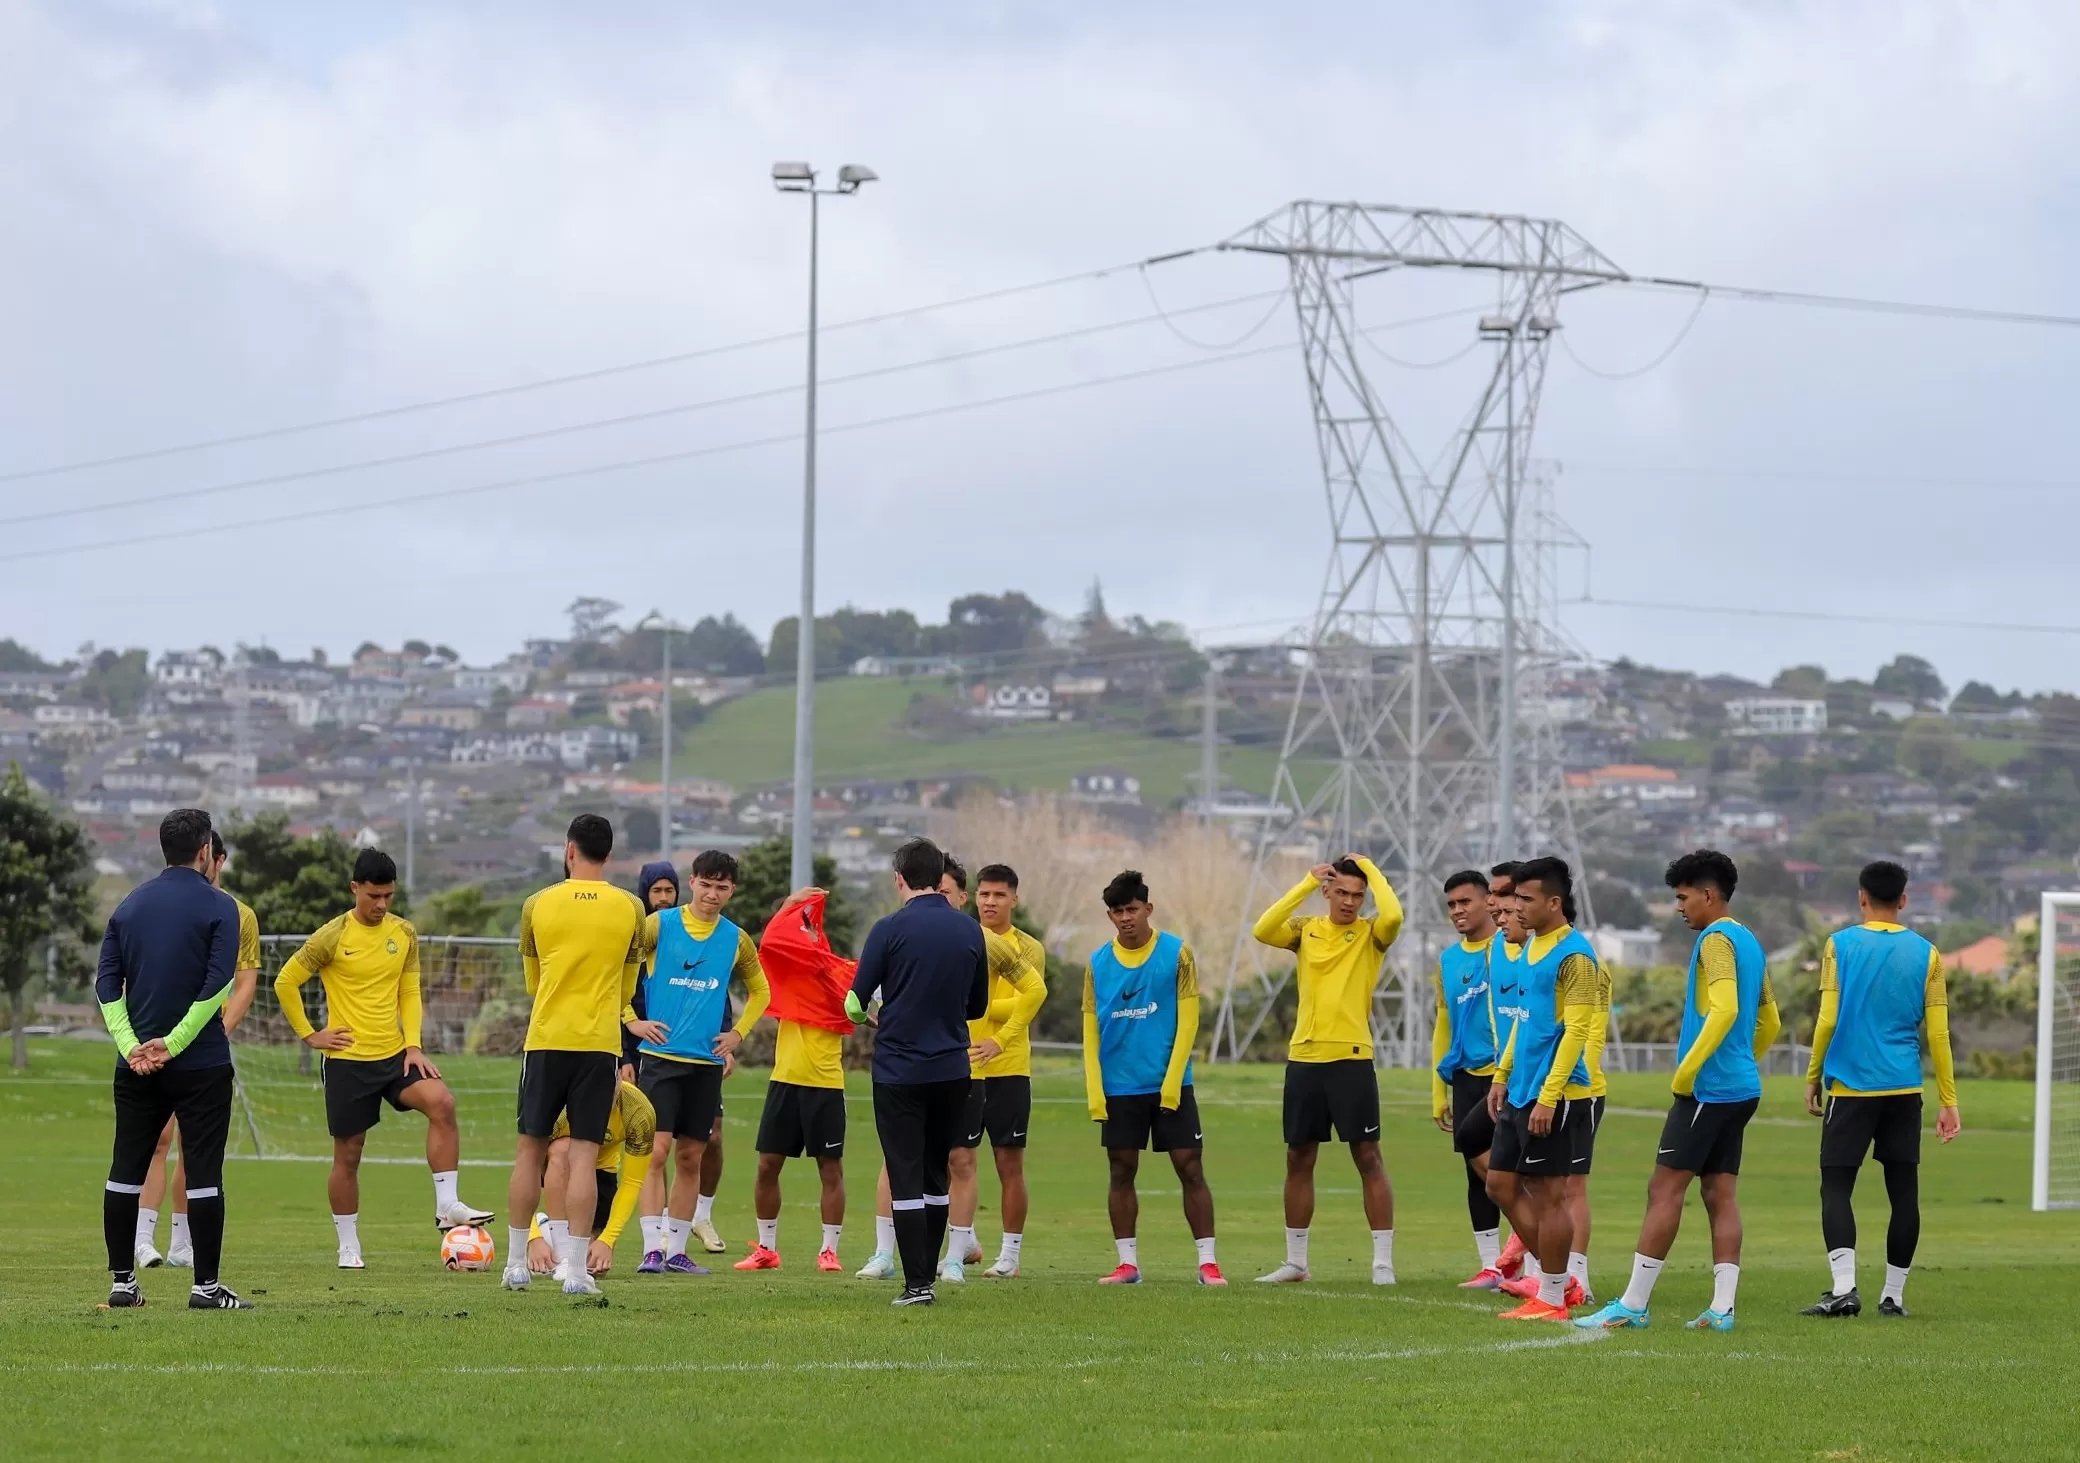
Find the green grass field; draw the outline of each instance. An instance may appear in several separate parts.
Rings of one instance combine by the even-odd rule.
[[[1089,769],[1115,768],[1140,777],[1145,801],[1161,807],[1187,793],[1187,775],[1197,773],[1199,753],[1194,742],[1071,723],[1002,726],[951,739],[926,738],[903,731],[900,724],[914,693],[945,694],[938,681],[837,677],[819,683],[816,764],[820,779],[903,779],[920,776],[985,775],[1007,788],[1068,792],[1073,775]],[[789,687],[767,687],[717,706],[708,717],[677,739],[674,765],[679,774],[717,778],[741,790],[782,783],[790,776],[795,692]],[[1221,753],[1223,775],[1239,786],[1261,793],[1269,790],[1276,764],[1277,748],[1227,747]],[[640,765],[635,775],[655,777],[655,757]]]
[[[2075,1456],[2080,1343],[2066,1323],[2080,1297],[2080,1215],[2028,1211],[2028,1086],[1966,1082],[1964,1138],[1926,1155],[1923,1236],[1907,1322],[1805,1320],[1794,1313],[1827,1283],[1818,1230],[1814,1127],[1797,1117],[1793,1085],[1774,1081],[1749,1140],[1744,1190],[1748,1237],[1737,1333],[1691,1335],[1679,1326],[1710,1298],[1696,1202],[1657,1295],[1652,1329],[1610,1337],[1496,1321],[1493,1302],[1453,1286],[1473,1268],[1460,1173],[1413,1074],[1384,1074],[1386,1148],[1397,1194],[1399,1287],[1375,1290],[1354,1182],[1339,1154],[1324,1153],[1312,1285],[1272,1288],[1248,1283],[1282,1257],[1277,1068],[1205,1071],[1199,1083],[1228,1291],[1198,1288],[1168,1166],[1153,1154],[1143,1168],[1143,1287],[1103,1291],[1091,1283],[1114,1262],[1104,1215],[1104,1166],[1070,1071],[1038,1080],[1025,1277],[944,1288],[936,1309],[892,1311],[892,1287],[850,1278],[870,1247],[874,1151],[863,1077],[856,1082],[846,1276],[815,1274],[813,1180],[790,1167],[779,1273],[637,1278],[633,1225],[599,1306],[439,1269],[424,1169],[398,1164],[364,1171],[365,1272],[336,1271],[319,1163],[233,1161],[227,1177],[231,1222],[225,1278],[259,1303],[253,1314],[188,1313],[185,1272],[147,1272],[147,1311],[105,1313],[99,1213],[108,1146],[106,1046],[34,1042],[31,1072],[0,1077],[0,1364],[6,1457],[570,1457],[720,1451],[759,1458],[1274,1457],[1998,1459]],[[1662,1078],[1617,1078],[1599,1151],[1593,1279],[1606,1294],[1624,1282],[1665,1091]],[[734,1244],[750,1238],[750,1144],[763,1074],[744,1073],[728,1091],[730,1160],[716,1217]],[[1861,1193],[1864,1288],[1873,1301],[1882,1271],[1883,1191],[1873,1173]],[[503,1169],[469,1168],[464,1196],[502,1206]],[[466,1074],[470,1104],[491,1103],[498,1070]],[[981,1238],[995,1251],[994,1179],[985,1179]],[[414,1136],[391,1114],[384,1149],[408,1153]],[[489,1151],[503,1113],[471,1123]]]

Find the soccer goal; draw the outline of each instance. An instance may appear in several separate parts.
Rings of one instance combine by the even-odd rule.
[[[2080,989],[2080,893],[2045,893],[2042,897],[2039,931],[2039,964],[2032,1209],[2080,1208],[2080,1013],[2076,1013],[2076,989]]]
[[[465,1166],[510,1163],[520,1053],[531,1008],[514,939],[421,936],[423,1047],[456,1097]],[[275,996],[272,983],[283,962],[303,944],[301,936],[267,936],[262,939],[262,973],[253,1006],[233,1037],[238,1099],[230,1150],[233,1155],[278,1160],[322,1160],[330,1156],[318,1054],[296,1039]],[[387,1111],[367,1141],[366,1163],[422,1163],[425,1124],[419,1117]],[[322,1027],[327,1014],[322,986],[314,979],[301,989],[308,1019]]]

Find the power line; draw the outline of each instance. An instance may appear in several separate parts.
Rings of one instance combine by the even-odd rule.
[[[1764,480],[1861,483],[1889,486],[1909,484],[1977,488],[1999,487],[2024,489],[2069,490],[2080,488],[2080,479],[1958,476],[1905,473],[1859,472],[1763,468],[1725,468],[1673,465],[1664,466],[1586,463],[1570,459],[1564,466],[1569,475],[1684,477],[1736,480]]]
[[[71,505],[0,518],[0,528],[195,499],[375,469],[402,466],[452,456],[633,425],[709,410],[798,395],[806,388],[798,381],[784,385],[578,422],[305,469],[299,469],[85,505]],[[1059,343],[1154,323],[1169,324],[1169,314],[1159,313],[1097,324],[824,378],[820,384],[826,388]],[[1170,314],[1205,312],[1270,298],[1275,302],[1285,290],[1254,293],[1190,307]]]
[[[1,554],[0,563],[46,559],[105,549],[130,547],[254,527],[268,527],[390,507],[401,507],[507,489],[547,485],[597,475],[626,472],[742,450],[800,442],[799,430],[780,434],[545,473],[296,511],[289,513]],[[1029,390],[822,427],[820,433],[827,436],[1055,396],[1268,355],[1292,349],[1292,342],[1281,343]]]
[[[25,481],[257,442],[599,380],[802,339],[806,331],[797,330],[550,377],[303,422],[122,453],[0,473],[0,483]],[[878,325],[914,316],[993,301],[1189,257],[1205,250],[1195,249],[873,315],[821,325],[824,332]]]
[[[1755,303],[1778,304],[1989,323],[2037,325],[2068,328],[2080,327],[2080,316],[1962,306],[1716,284],[1656,276],[1624,276],[1613,280],[1596,282],[1689,292],[1704,291],[1713,295]]]
[[[1564,331],[1557,334],[1563,352],[1578,367],[1593,376],[1610,381],[1624,381],[1647,374],[1666,362],[1689,336],[1711,295],[1710,288],[1698,291],[1694,308],[1666,347],[1642,366],[1622,371],[1609,371],[1590,365],[1575,352]]]
[[[1765,618],[1801,621],[1853,623],[2000,633],[2080,635],[2080,625],[1944,619],[1883,614],[1704,605],[1676,602],[1602,598],[1598,595],[1566,600],[1567,604],[1753,618]]]

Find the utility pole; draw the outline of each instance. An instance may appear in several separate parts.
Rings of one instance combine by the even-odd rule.
[[[672,760],[673,744],[672,717],[671,624],[667,621],[661,624],[662,658],[660,712],[661,741],[660,784],[660,857],[669,863],[674,857],[672,788]]]
[[[405,816],[405,855],[403,876],[405,893],[409,897],[414,893],[416,840],[420,793],[420,783],[416,750],[408,753],[407,764],[408,783]]]
[[[817,415],[818,290],[820,198],[827,195],[850,195],[877,176],[872,169],[852,163],[840,167],[836,188],[816,188],[816,171],[803,161],[774,163],[770,176],[779,191],[807,194],[810,201],[810,234],[802,558],[798,628],[793,804],[790,879],[796,889],[813,883],[814,719],[815,630],[814,595]]]
[[[1209,655],[1202,682],[1201,754],[1199,780],[1200,784],[1202,822],[1210,827],[1215,821],[1219,780],[1217,702],[1219,674],[1216,663]]]

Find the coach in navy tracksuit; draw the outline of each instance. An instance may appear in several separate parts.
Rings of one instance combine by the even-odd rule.
[[[974,920],[955,910],[938,890],[947,868],[944,852],[921,837],[903,844],[895,854],[896,885],[904,906],[875,924],[865,941],[847,1008],[856,1022],[877,992],[883,1002],[875,1035],[873,1089],[876,1126],[884,1153],[905,1285],[896,1305],[932,1304],[934,1264],[948,1224],[948,1154],[962,1132],[970,1075],[968,1022],[987,1014],[990,975],[982,930]]]
[[[233,1057],[219,1011],[230,991],[238,942],[239,915],[233,898],[212,886],[202,870],[212,851],[210,815],[198,809],[176,809],[164,818],[159,838],[167,868],[124,899],[106,925],[96,981],[97,998],[120,1057],[114,1076],[115,1147],[104,1197],[104,1229],[112,1275],[111,1308],[144,1305],[132,1266],[139,1197],[156,1144],[170,1117],[178,1117],[186,1168],[195,1278],[188,1305],[195,1309],[247,1309],[250,1305],[218,1282],[225,1217],[221,1180],[233,1099]]]

